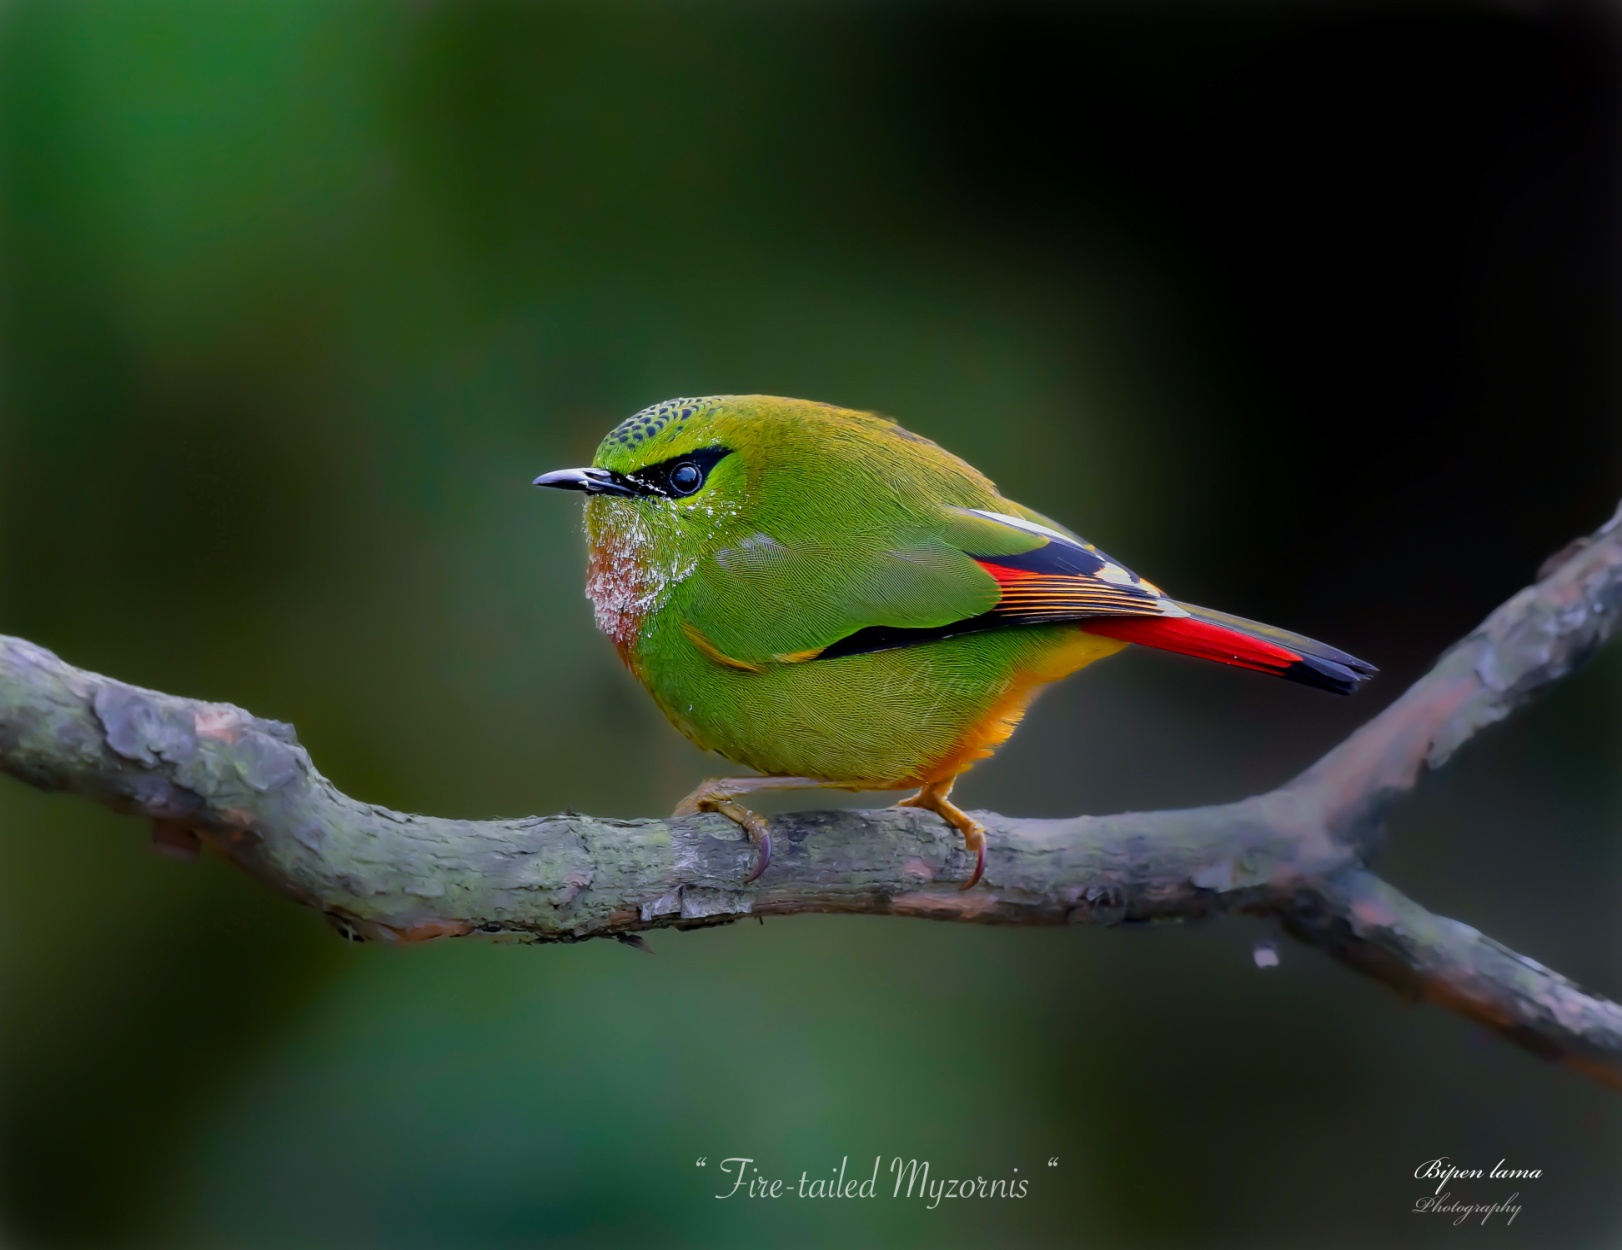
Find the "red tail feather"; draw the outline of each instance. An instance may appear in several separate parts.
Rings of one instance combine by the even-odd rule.
[[[1089,620],[1082,627],[1089,632],[1144,646],[1222,663],[1256,671],[1280,675],[1303,658],[1301,654],[1240,632],[1188,617],[1115,617]]]

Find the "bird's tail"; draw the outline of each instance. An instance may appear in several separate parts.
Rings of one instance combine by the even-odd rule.
[[[1083,627],[1086,631],[1131,643],[1210,660],[1271,675],[1340,694],[1350,694],[1377,671],[1373,666],[1337,649],[1298,634],[1191,604],[1178,604],[1189,615],[1172,617],[1116,617],[1088,620]]]

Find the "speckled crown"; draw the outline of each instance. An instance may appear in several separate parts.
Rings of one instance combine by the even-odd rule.
[[[654,438],[670,425],[680,426],[710,405],[711,400],[701,397],[669,399],[648,407],[628,418],[610,431],[603,442],[632,448],[645,440]]]

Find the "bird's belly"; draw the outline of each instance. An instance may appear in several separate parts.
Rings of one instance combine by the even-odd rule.
[[[762,774],[811,777],[861,788],[900,788],[955,775],[1005,741],[1039,688],[1123,647],[1121,643],[1083,633],[1072,626],[1041,626],[986,632],[885,651],[795,664],[773,664],[755,673],[727,667],[675,640],[657,664],[636,663],[635,669],[671,721],[698,744]]]

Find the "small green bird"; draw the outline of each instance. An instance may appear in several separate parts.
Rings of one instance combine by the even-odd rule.
[[[598,625],[671,722],[697,744],[763,776],[705,780],[675,812],[719,811],[740,824],[760,850],[752,882],[771,860],[768,824],[735,800],[754,791],[803,787],[919,791],[902,803],[935,811],[962,833],[976,863],[964,889],[978,882],[985,864],[985,829],[948,800],[955,778],[1006,741],[1041,688],[1133,643],[1222,662],[1345,694],[1376,671],[1340,650],[1286,631],[1176,601],[1063,526],[1006,498],[973,466],[885,418],[819,403],[765,396],[717,396],[666,400],[622,422],[601,442],[591,467],[544,473],[535,485],[585,491],[589,557],[588,591]]]

